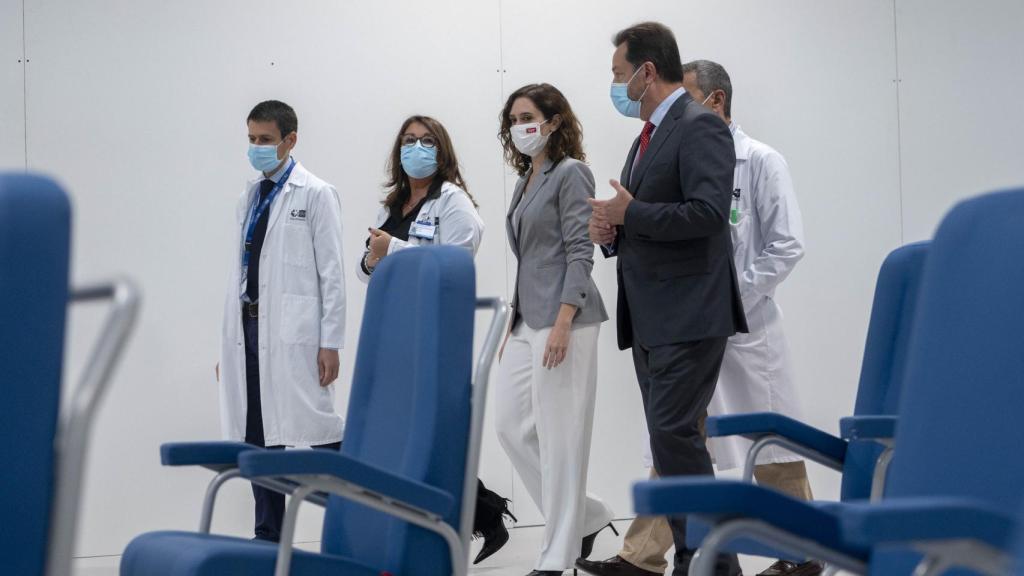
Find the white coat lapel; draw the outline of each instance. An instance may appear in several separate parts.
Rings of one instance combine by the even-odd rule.
[[[284,207],[290,194],[295,188],[305,186],[307,173],[297,161],[287,182],[286,181],[282,189],[275,199],[271,208],[266,235],[269,237],[271,231],[280,219],[282,214],[285,210]]]

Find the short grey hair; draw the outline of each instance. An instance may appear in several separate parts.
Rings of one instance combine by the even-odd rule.
[[[731,117],[732,86],[730,77],[724,67],[715,62],[707,60],[696,60],[683,65],[683,74],[695,73],[698,86],[706,97],[715,91],[722,90],[725,95],[725,105],[724,110],[726,117]]]

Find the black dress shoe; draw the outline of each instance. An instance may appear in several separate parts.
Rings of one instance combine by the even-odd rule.
[[[535,570],[531,572],[526,576],[562,576],[563,571],[545,571]]]
[[[596,576],[663,576],[659,573],[650,571],[638,567],[630,563],[619,556],[614,557],[603,561],[591,561],[581,558],[576,560],[576,566],[583,571]]]
[[[606,528],[610,528],[617,537],[619,534],[615,527],[610,523],[591,534],[586,536],[582,539],[581,552],[580,558],[587,559],[591,555],[597,535]]]
[[[824,567],[822,563],[817,561],[810,561],[798,564],[789,561],[779,560],[763,571],[757,576],[819,576],[822,572]]]

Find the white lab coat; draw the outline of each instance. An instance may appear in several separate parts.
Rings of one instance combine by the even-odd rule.
[[[284,187],[272,204],[259,267],[259,353],[261,402],[265,444],[304,447],[341,441],[344,421],[334,408],[334,385],[320,387],[317,356],[320,348],[341,349],[344,343],[346,301],[343,266],[341,206],[337,190],[297,163]],[[243,441],[246,427],[246,396],[245,346],[241,320],[241,285],[240,274],[243,234],[253,198],[258,193],[260,177],[249,182],[238,203],[233,239],[234,253],[225,301],[220,368],[221,421],[225,439]]]
[[[414,221],[436,222],[437,226],[432,241],[410,235],[408,242],[393,237],[387,250],[389,255],[406,248],[425,245],[447,245],[462,246],[470,250],[475,255],[481,241],[484,228],[484,224],[468,194],[456,185],[449,182],[443,182],[439,197],[426,201]],[[369,277],[363,269],[362,263],[369,251],[366,249],[356,264],[357,276],[364,282],[369,282]],[[386,222],[390,214],[388,206],[382,206],[378,212],[374,227],[378,228]]]
[[[709,415],[723,415],[770,411],[800,419],[801,414],[788,348],[782,326],[782,313],[774,298],[776,287],[786,278],[803,255],[804,236],[801,215],[786,162],[778,152],[765,144],[749,137],[735,124],[731,124],[737,160],[734,175],[734,195],[731,208],[738,210],[738,218],[730,223],[739,286],[750,333],[733,335],[728,341],[716,390],[708,408]],[[718,470],[726,470],[743,465],[751,441],[735,436],[707,439]],[[799,457],[776,447],[770,447],[760,452],[757,464],[797,461]],[[644,462],[650,467],[649,440]]]

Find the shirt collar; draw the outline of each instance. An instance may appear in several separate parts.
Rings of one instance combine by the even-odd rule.
[[[748,160],[750,155],[750,143],[749,138],[738,124],[734,122],[730,122],[729,127],[731,133],[733,137],[735,149],[735,154],[738,161],[743,160]]]
[[[680,87],[661,102],[652,114],[649,121],[656,126],[659,126],[670,109],[679,98],[686,92],[684,87]]]
[[[284,163],[278,170],[269,177],[275,184],[279,183],[285,171],[295,162],[293,158],[289,157],[289,161]],[[266,179],[265,177],[260,179]]]

